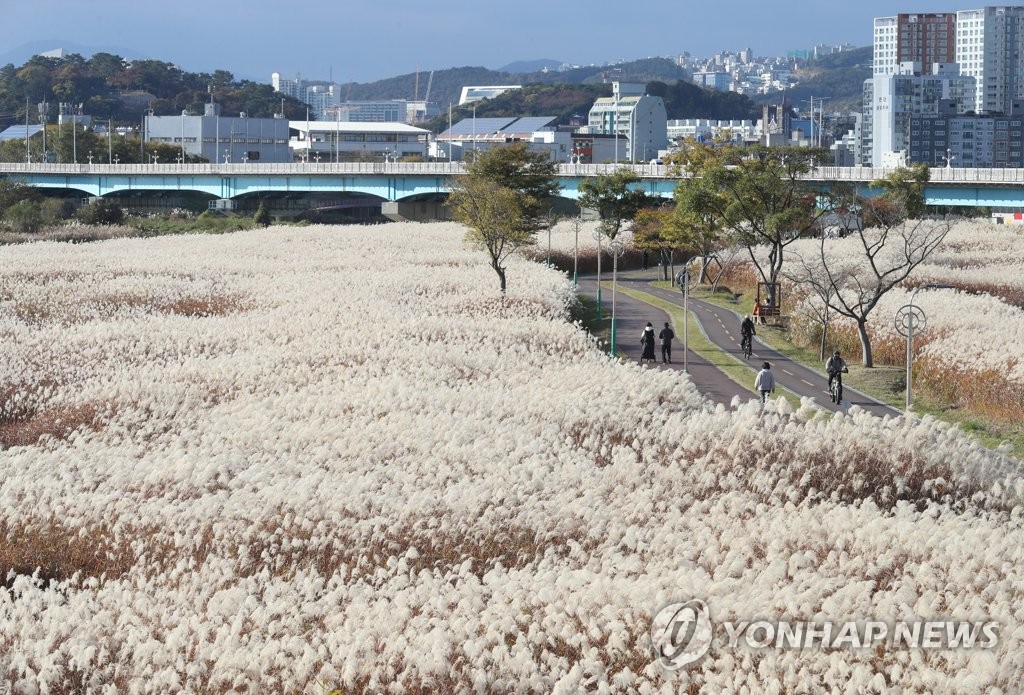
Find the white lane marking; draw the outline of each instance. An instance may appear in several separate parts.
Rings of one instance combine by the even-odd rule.
[[[811,382],[807,380],[803,379],[801,379],[802,382],[810,386],[811,386],[815,385]]]
[[[793,374],[793,373],[783,368],[781,371],[788,375],[792,376]]]

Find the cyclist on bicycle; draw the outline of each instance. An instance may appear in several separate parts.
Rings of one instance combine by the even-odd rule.
[[[841,373],[848,372],[848,368],[847,364],[841,357],[840,353],[837,349],[826,363],[825,368],[828,375],[828,384],[830,393],[834,379],[839,377],[841,384]]]
[[[741,342],[741,347],[744,348],[751,343],[753,335],[756,335],[756,331],[754,322],[750,316],[745,316],[741,324],[740,330],[742,339]]]

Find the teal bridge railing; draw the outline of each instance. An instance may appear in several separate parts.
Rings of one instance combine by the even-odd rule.
[[[221,200],[278,193],[312,194],[323,193],[373,196],[387,202],[447,195],[451,180],[466,173],[462,162],[384,162],[380,163],[208,164],[74,164],[0,163],[0,177],[14,178],[41,188],[76,190],[89,197],[145,192],[199,192]],[[1024,169],[933,168],[925,192],[927,204],[937,205],[1024,208]],[[577,200],[581,181],[625,167],[632,168],[641,178],[640,186],[650,195],[671,198],[679,175],[663,164],[560,164],[558,175],[563,197]],[[865,185],[890,173],[893,169],[822,167],[809,173],[806,178],[827,186],[840,182]]]

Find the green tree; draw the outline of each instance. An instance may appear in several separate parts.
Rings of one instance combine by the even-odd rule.
[[[38,189],[16,179],[6,178],[0,178],[0,215],[4,214],[8,208],[24,200],[37,201],[41,196]]]
[[[767,283],[769,293],[776,287],[783,267],[785,249],[800,236],[812,230],[826,210],[818,207],[819,192],[808,185],[803,176],[827,159],[827,151],[809,148],[776,148],[758,147],[747,149],[730,146],[697,145],[689,148],[682,158],[688,177],[679,182],[684,193],[679,199],[685,215],[713,215],[721,221],[722,227],[745,248],[762,281]],[[758,256],[759,247],[768,248],[767,260]],[[701,194],[688,195],[688,189],[704,189]]]
[[[35,233],[42,227],[42,218],[39,203],[33,200],[21,200],[8,208],[4,214],[4,220],[13,231],[20,233]]]
[[[925,187],[930,179],[930,170],[927,164],[921,163],[908,168],[904,167],[897,169],[884,178],[873,181],[869,184],[871,188],[883,190],[883,196],[900,208],[906,217],[914,219],[923,217],[926,211],[925,194]]]
[[[271,216],[266,206],[265,202],[261,201],[255,214],[253,220],[256,225],[263,227],[268,227],[271,223]]]
[[[708,281],[708,273],[713,256],[725,245],[724,221],[719,212],[721,208],[720,201],[711,199],[721,194],[709,186],[690,186],[678,185],[674,193],[676,204],[673,216],[671,229],[677,243],[688,248],[701,258],[701,283]]]
[[[633,169],[622,167],[609,174],[602,174],[584,181],[579,186],[580,197],[578,201],[581,207],[596,210],[600,218],[599,231],[613,241],[625,223],[632,221],[639,211],[650,204],[650,200],[644,191],[634,187],[641,181],[639,176]]]
[[[667,208],[647,208],[637,212],[633,222],[633,245],[642,250],[658,254],[664,280],[668,280],[675,275],[674,270],[675,256],[676,252],[682,249],[682,241],[677,232],[674,222],[674,210]],[[670,277],[670,267],[672,272]]]
[[[507,294],[506,265],[507,259],[522,248],[534,244],[536,228],[530,217],[530,211],[536,208],[536,200],[530,196],[479,175],[468,175],[453,183],[452,190],[447,203],[454,219],[467,227],[466,240],[472,247],[485,251],[488,255],[491,267],[498,276],[502,298]]]
[[[520,193],[524,220],[530,232],[538,231],[546,226],[550,205],[550,199],[558,195],[560,188],[557,180],[558,166],[545,152],[531,151],[526,143],[517,142],[507,146],[495,147],[482,152],[466,165],[467,178],[476,178],[489,181],[500,187]]]

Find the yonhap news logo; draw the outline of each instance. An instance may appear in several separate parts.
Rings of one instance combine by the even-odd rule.
[[[670,604],[657,613],[652,620],[651,635],[657,662],[670,671],[694,665],[714,647],[718,649],[866,649],[883,645],[892,650],[932,649],[939,650],[966,649],[992,649],[998,644],[999,624],[991,621],[972,622],[937,619],[908,620],[892,622],[873,620],[822,621],[768,620],[713,622],[705,601],[695,600]]]
[[[708,608],[704,601],[692,600],[681,603],[675,603],[665,607],[657,614],[652,622],[651,633],[659,663],[668,670],[676,670],[694,663],[703,657],[710,649],[713,638],[713,629]]]

